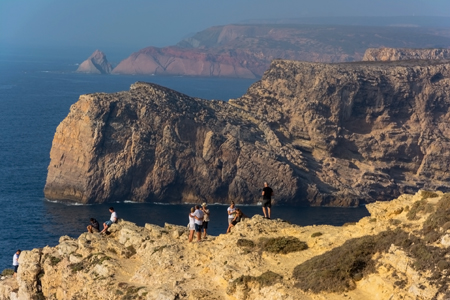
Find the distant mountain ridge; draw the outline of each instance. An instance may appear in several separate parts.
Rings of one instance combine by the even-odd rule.
[[[181,41],[175,45],[163,48],[149,47],[139,50],[120,62],[110,73],[117,74],[166,75],[260,78],[274,59],[283,59],[314,62],[349,62],[362,60],[365,51],[369,48],[389,47],[394,48],[450,48],[450,29],[440,28],[383,27],[365,26],[330,25],[281,24],[234,24],[230,25],[211,27]]]

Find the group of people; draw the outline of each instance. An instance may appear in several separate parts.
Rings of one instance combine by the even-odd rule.
[[[203,239],[207,239],[207,231],[210,218],[210,212],[205,202],[201,206],[197,205],[191,208],[189,215],[189,222],[188,226],[190,231],[188,241],[192,243],[195,231],[197,238],[197,242],[201,242],[203,232]],[[94,218],[90,218],[90,225],[87,226],[87,231],[91,233],[100,232],[100,234],[105,233],[110,226],[118,221],[118,217],[113,207],[109,207],[109,211],[111,215],[110,219],[104,222],[102,231],[100,231],[100,226],[98,221]],[[247,217],[242,211],[241,209],[235,207],[234,201],[231,201],[231,205],[227,208],[228,218],[228,227],[226,232],[229,233],[233,227],[243,219]],[[263,198],[262,209],[264,214],[264,218],[270,219],[271,213],[271,198],[273,195],[273,191],[265,181],[262,193]],[[13,257],[14,277],[16,277],[19,264],[19,256],[22,250],[17,250]]]
[[[197,235],[197,242],[201,242],[203,231],[203,239],[206,239],[208,224],[210,217],[210,212],[207,208],[207,204],[203,203],[201,207],[197,205],[191,208],[189,215],[189,222],[188,226],[190,231],[188,241],[192,242],[195,232]],[[228,227],[226,233],[229,233],[233,227],[243,219],[247,217],[241,209],[235,207],[234,201],[231,201],[231,205],[227,208],[228,218]],[[265,219],[270,219],[271,215],[271,198],[273,195],[273,190],[269,186],[267,182],[264,182],[264,187],[262,193],[263,199],[262,208]]]
[[[109,211],[111,214],[111,215],[110,219],[104,222],[102,231],[100,231],[99,225],[98,221],[94,218],[90,218],[90,225],[87,226],[87,228],[88,232],[92,233],[96,232],[100,232],[100,234],[105,233],[106,233],[106,231],[112,224],[117,222],[118,220],[117,214],[112,206],[111,208],[110,206]]]
[[[197,236],[197,242],[201,242],[202,238],[202,231],[203,233],[203,239],[207,239],[207,231],[208,225],[210,218],[210,212],[208,208],[206,203],[203,203],[201,207],[197,205],[191,208],[189,215],[189,223],[188,225],[190,232],[188,239],[191,243],[194,237],[194,231]]]

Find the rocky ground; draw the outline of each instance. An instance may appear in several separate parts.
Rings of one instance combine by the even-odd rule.
[[[237,225],[230,234],[222,234],[216,237],[210,236],[201,243],[187,243],[188,229],[168,224],[163,227],[147,224],[143,228],[125,220],[113,225],[109,235],[83,233],[77,240],[63,235],[58,246],[22,252],[17,280],[3,277],[0,283],[0,299],[224,299],[303,299],[308,300],[331,299],[369,299],[448,299],[450,252],[450,194],[421,191],[414,195],[403,195],[391,202],[378,202],[366,205],[371,215],[354,224],[346,224],[342,227],[324,226],[299,227],[283,220],[268,220],[258,216],[245,220]]]

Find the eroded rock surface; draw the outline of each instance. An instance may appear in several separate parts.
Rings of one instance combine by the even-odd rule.
[[[96,50],[89,58],[81,63],[76,71],[77,72],[81,73],[102,74],[110,74],[112,70],[112,66],[108,61],[104,53],[98,50]]]
[[[243,97],[228,102],[204,100],[190,97],[153,84],[135,83],[128,92],[83,95],[57,129],[53,142],[45,192],[46,198],[82,202],[122,201],[126,199],[138,201],[187,202],[224,202],[255,203],[260,200],[262,182],[268,181],[275,191],[277,201],[293,204],[354,206],[364,202],[391,199],[405,192],[414,192],[421,188],[448,190],[450,177],[448,162],[450,158],[449,96],[450,70],[447,62],[429,61],[370,62],[328,64],[275,60],[261,80],[252,85]]]
[[[188,231],[185,227],[167,224],[163,227],[150,224],[141,227],[124,220],[111,226],[109,235],[83,233],[76,239],[63,236],[57,246],[22,252],[17,282],[11,278],[0,282],[0,294],[6,299],[223,299],[255,300],[261,299],[306,300],[354,300],[445,299],[450,283],[445,275],[450,264],[448,247],[450,194],[423,192],[413,195],[404,195],[389,202],[376,202],[367,206],[371,215],[354,224],[347,224],[341,227],[327,226],[312,226],[302,227],[280,220],[267,220],[258,215],[237,224],[230,233],[208,238],[200,243],[187,243]]]
[[[362,61],[387,61],[410,60],[450,60],[450,49],[420,49],[398,48],[370,48],[366,50]]]

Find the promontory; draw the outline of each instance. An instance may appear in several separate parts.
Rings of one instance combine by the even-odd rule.
[[[196,202],[222,202],[255,203],[259,201],[263,182],[267,181],[276,192],[276,202],[305,205],[354,206],[379,200],[387,200],[423,189],[448,191],[450,187],[450,124],[450,65],[447,61],[423,60],[339,63],[335,64],[274,60],[262,79],[253,84],[242,97],[225,102],[194,98],[154,84],[137,82],[127,91],[109,94],[102,93],[82,95],[56,130],[51,151],[45,193],[46,198],[87,203],[130,200],[141,202],[152,201],[173,203]]]

